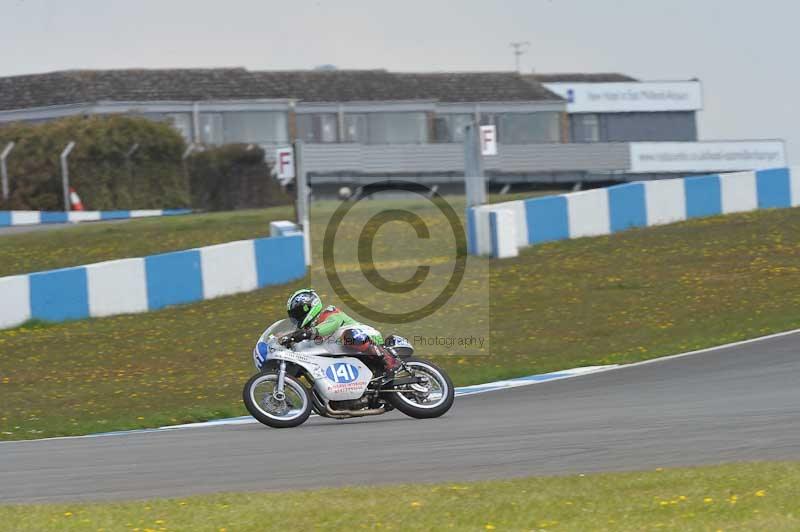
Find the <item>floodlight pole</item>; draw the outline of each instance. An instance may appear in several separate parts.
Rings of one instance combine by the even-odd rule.
[[[526,50],[530,45],[530,41],[521,41],[517,42],[511,42],[510,45],[513,49],[513,53],[515,57],[515,71],[518,72],[520,71],[520,57],[528,50]]]
[[[9,197],[9,181],[7,169],[6,160],[15,145],[15,142],[11,141],[6,146],[0,155],[0,176],[2,180],[2,189],[3,199],[7,201]]]
[[[307,175],[303,167],[303,142],[295,139],[293,147],[296,192],[297,194],[297,221],[301,226],[303,234],[303,239],[304,253],[306,266],[311,266],[311,242],[309,208],[309,201],[310,192],[307,181]]]
[[[480,126],[475,122],[465,127],[464,152],[464,168],[465,190],[467,207],[476,207],[486,203],[486,183],[483,164],[483,157],[481,151],[479,135]]]
[[[71,211],[69,187],[70,189],[69,176],[69,171],[67,159],[68,159],[69,155],[75,146],[75,142],[71,140],[62,152],[60,156],[62,179],[63,194],[64,200],[65,211]]]

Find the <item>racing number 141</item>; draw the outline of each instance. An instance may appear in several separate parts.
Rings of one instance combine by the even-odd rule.
[[[335,382],[351,382],[358,378],[357,372],[353,366],[349,364],[336,364],[328,369],[329,377]]]

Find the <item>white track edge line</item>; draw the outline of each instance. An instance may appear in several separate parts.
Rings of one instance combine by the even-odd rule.
[[[782,337],[800,333],[800,328],[791,330],[734,342],[671,355],[667,355],[642,361],[625,364],[619,364],[609,370],[613,369],[617,370],[657,363],[690,356],[698,355],[720,350],[734,348],[753,343],[775,339]]]

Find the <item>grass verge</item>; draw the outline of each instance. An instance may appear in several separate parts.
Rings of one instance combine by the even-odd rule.
[[[367,487],[274,493],[243,493],[131,502],[0,506],[0,521],[11,530],[173,531],[324,530],[585,530],[688,530],[797,530],[800,526],[796,495],[796,480],[800,472],[800,463],[786,463],[748,463],[627,473],[619,473],[464,483]]]
[[[0,236],[0,276],[22,274],[130,257],[137,257],[227,242],[269,236],[269,221],[294,218],[294,209],[290,205],[263,209],[139,219],[110,223],[85,223],[56,230]],[[553,191],[531,191],[525,193],[489,196],[490,202],[508,201],[549,194]],[[323,201],[312,204],[314,208],[328,213],[338,202]],[[461,216],[464,209],[464,199],[460,197],[447,198]],[[414,203],[400,201],[401,206]]]
[[[239,240],[269,236],[269,221],[291,218],[293,214],[293,207],[275,207],[267,209],[135,219],[122,222],[106,223],[82,223],[72,227],[0,236],[0,276],[29,273],[123,258],[143,256]]]
[[[631,231],[605,237],[558,242],[525,249],[519,258],[497,261],[471,257],[461,292],[480,295],[479,305],[468,298],[456,298],[432,317],[413,324],[380,328],[410,337],[432,335],[469,336],[486,330],[488,344],[459,350],[446,346],[418,347],[420,354],[441,364],[459,385],[586,365],[631,362],[720,344],[800,327],[800,209],[787,209],[696,220],[676,225]],[[21,439],[154,426],[244,414],[240,398],[241,387],[253,370],[250,352],[264,326],[283,313],[287,293],[324,276],[318,255],[310,278],[294,284],[148,313],[0,331],[0,439]],[[387,257],[377,266],[388,276],[407,279],[424,256],[431,262],[434,282],[452,265],[452,258],[434,237],[431,242],[419,241],[407,225],[387,224],[375,241],[376,256]],[[359,295],[365,303],[385,311],[409,302],[373,289]],[[362,279],[357,255],[349,255],[338,266],[348,287]],[[422,298],[437,287],[424,284],[407,299]],[[354,240],[360,224],[343,225],[345,239]],[[321,290],[326,302],[341,303],[330,290]],[[377,200],[364,208],[367,217],[381,205]],[[430,205],[416,210],[424,218],[432,217]],[[446,233],[435,222],[431,224],[433,236]],[[321,235],[315,235],[315,253],[319,254]]]

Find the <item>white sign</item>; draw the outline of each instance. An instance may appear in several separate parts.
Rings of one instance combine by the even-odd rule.
[[[567,100],[567,111],[571,113],[638,112],[677,111],[694,111],[702,109],[702,87],[699,81],[687,81],[685,82],[613,82],[609,83],[567,82],[544,83],[545,87]]]
[[[492,125],[480,126],[480,143],[482,156],[490,156],[497,155],[498,152],[496,126]]]
[[[284,184],[289,182],[295,178],[295,169],[293,147],[285,147],[283,148],[278,148],[276,151],[275,172],[278,179]]]
[[[637,173],[680,172],[706,172],[752,170],[787,166],[783,141],[730,141],[727,142],[630,142],[630,172]]]

